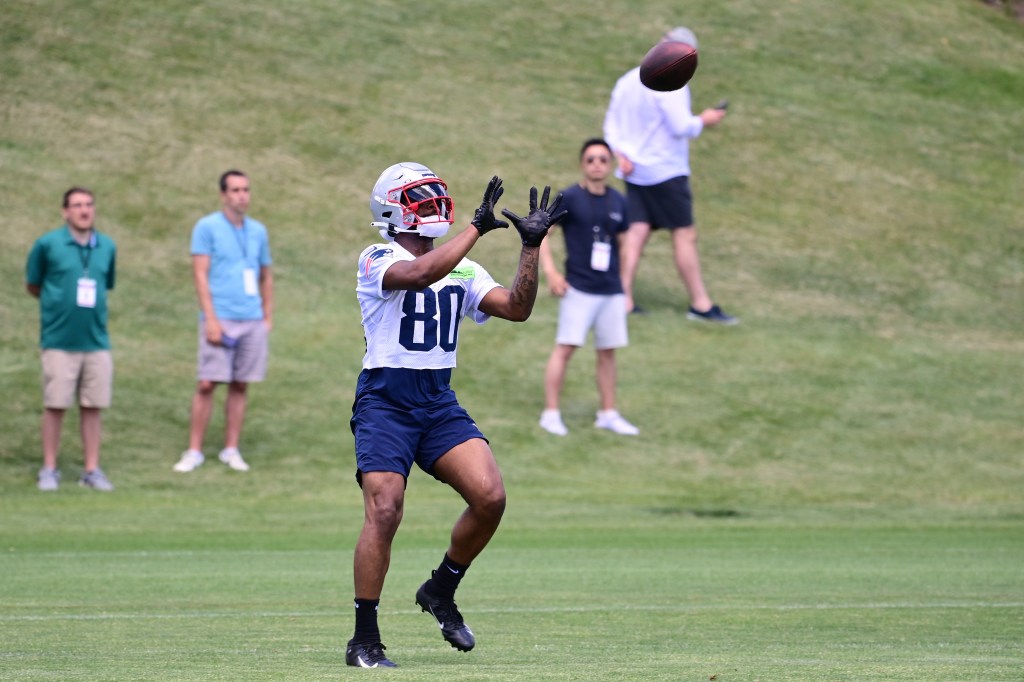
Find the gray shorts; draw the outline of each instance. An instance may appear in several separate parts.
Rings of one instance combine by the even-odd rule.
[[[262,320],[220,320],[222,333],[237,340],[237,346],[233,348],[210,344],[206,338],[204,321],[200,319],[198,337],[199,341],[197,378],[202,381],[210,381],[220,383],[238,382],[247,383],[264,381],[269,352],[269,335],[267,327]]]
[[[43,398],[45,408],[65,410],[73,406],[77,394],[79,406],[87,408],[106,408],[110,406],[112,398],[113,362],[110,351],[72,352],[54,349],[42,349],[41,360],[43,376]]]
[[[600,350],[620,348],[628,345],[627,317],[624,294],[604,295],[588,294],[575,289],[570,286],[560,302],[558,327],[556,338],[558,344],[580,347],[584,345],[589,330],[593,329],[595,349]]]

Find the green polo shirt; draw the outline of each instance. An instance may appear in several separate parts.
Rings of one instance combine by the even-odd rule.
[[[108,350],[110,345],[107,327],[107,292],[115,287],[116,246],[112,239],[94,230],[88,243],[83,246],[75,240],[69,227],[65,225],[40,237],[30,251],[26,266],[26,282],[41,289],[39,300],[41,325],[40,344],[43,349],[53,349],[77,352]],[[79,279],[94,279],[96,288],[95,308],[78,306]]]

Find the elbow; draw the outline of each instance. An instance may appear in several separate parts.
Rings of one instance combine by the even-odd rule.
[[[510,311],[510,315],[506,319],[511,321],[521,323],[528,320],[532,313],[533,305],[526,307],[521,307]]]

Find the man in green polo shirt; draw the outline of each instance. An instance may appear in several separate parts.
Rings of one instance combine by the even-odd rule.
[[[107,293],[115,284],[116,247],[114,241],[94,229],[95,203],[93,192],[85,188],[72,187],[63,196],[64,225],[40,237],[29,252],[26,268],[26,285],[29,293],[40,300],[40,341],[43,376],[44,410],[42,421],[43,466],[39,473],[38,488],[45,491],[58,490],[60,478],[57,463],[63,416],[78,398],[84,465],[79,484],[98,490],[109,491],[114,488],[99,466],[101,434],[101,410],[111,405],[113,365],[107,328]]]

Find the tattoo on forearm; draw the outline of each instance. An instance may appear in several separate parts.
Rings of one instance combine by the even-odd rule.
[[[521,253],[519,265],[516,276],[511,289],[511,300],[516,307],[529,313],[532,309],[537,295],[539,284],[539,249],[535,248],[523,249]]]

